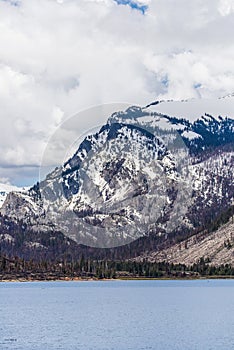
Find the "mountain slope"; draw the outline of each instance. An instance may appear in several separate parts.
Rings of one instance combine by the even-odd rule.
[[[134,259],[136,261],[143,261],[156,262],[165,261],[170,263],[179,264],[192,265],[199,262],[202,259],[211,265],[218,266],[222,264],[229,264],[234,266],[234,224],[232,218],[228,223],[224,225],[215,232],[210,233],[202,232],[187,239],[179,243],[173,245],[169,248],[159,251],[146,253]]]

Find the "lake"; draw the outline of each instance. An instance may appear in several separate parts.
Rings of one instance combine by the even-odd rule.
[[[218,349],[227,350],[234,349],[234,280],[161,281],[125,281],[49,282],[0,283],[0,349],[37,350],[53,350],[57,349],[70,350],[170,350],[214,350]]]

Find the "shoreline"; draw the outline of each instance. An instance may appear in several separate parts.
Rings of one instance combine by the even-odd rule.
[[[98,282],[119,281],[185,281],[206,280],[233,280],[234,276],[228,276],[222,275],[224,276],[203,276],[191,278],[185,278],[187,277],[181,278],[173,278],[167,277],[169,278],[150,278],[138,277],[132,278],[134,277],[128,278],[105,278],[101,279],[95,278],[69,278],[69,277],[54,279],[28,279],[24,278],[6,279],[2,279],[0,280],[0,284],[3,283],[15,283],[36,282]]]

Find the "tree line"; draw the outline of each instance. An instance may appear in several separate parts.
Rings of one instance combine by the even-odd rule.
[[[0,280],[10,280],[23,278],[27,280],[43,280],[72,279],[81,278],[88,279],[92,278],[97,279],[136,278],[193,278],[218,276],[234,277],[234,267],[228,264],[219,266],[212,266],[203,257],[196,263],[190,266],[182,264],[175,264],[166,262],[159,262],[155,263],[147,261],[140,262],[127,260],[128,261],[119,261],[99,260],[85,259],[83,255],[78,259],[73,261],[61,260],[56,262],[43,260],[41,261],[31,260],[27,260],[17,257],[8,257],[2,254],[0,257]]]

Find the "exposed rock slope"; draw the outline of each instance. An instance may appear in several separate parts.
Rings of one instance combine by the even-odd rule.
[[[228,223],[224,225],[215,232],[207,234],[207,232],[203,232],[193,236],[179,243],[174,245],[167,249],[161,251],[146,253],[134,259],[137,261],[141,261],[146,260],[152,262],[166,261],[172,263],[179,264],[192,265],[200,261],[200,259],[204,259],[208,263],[212,265],[218,266],[222,264],[230,264],[234,267],[234,224],[232,218]]]

